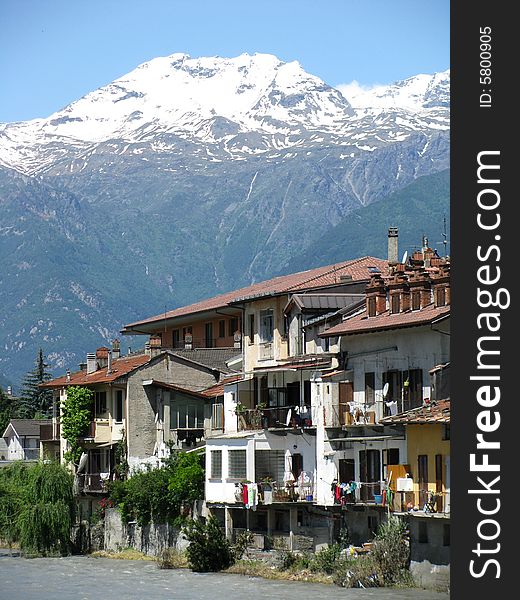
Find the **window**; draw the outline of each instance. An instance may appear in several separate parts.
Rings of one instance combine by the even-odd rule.
[[[230,337],[233,337],[235,333],[239,329],[238,322],[238,318],[234,317],[229,320],[229,328],[228,332]]]
[[[211,478],[216,479],[222,479],[222,450],[211,450],[211,468],[210,472],[211,474]]]
[[[273,341],[274,323],[273,312],[272,308],[267,310],[262,310],[260,313],[260,341],[263,343],[270,343]]]
[[[173,348],[177,348],[179,347],[180,339],[180,331],[177,329],[172,331],[172,342]]]
[[[369,298],[368,299],[368,317],[372,317],[376,316],[376,299],[375,297],[371,297]]]
[[[179,393],[172,393],[170,409],[170,429],[200,429],[204,427],[204,402],[201,400],[199,401]]]
[[[116,422],[123,422],[123,412],[124,414],[123,405],[123,390],[116,390],[115,404],[114,409],[114,417]]]
[[[224,338],[225,336],[225,320],[220,320],[219,323],[219,338]]]
[[[303,470],[303,455],[299,453],[293,453],[291,457],[291,472],[293,477],[296,482],[299,476]]]
[[[420,308],[420,295],[421,297],[420,291],[413,291],[411,295],[412,310],[419,310]]]
[[[105,390],[101,392],[95,392],[95,411],[96,417],[106,413],[107,409],[107,404],[106,399],[107,395]]]
[[[255,450],[255,478],[257,482],[264,478],[270,477],[279,484],[283,484],[285,468],[285,450]]]
[[[444,286],[436,288],[436,306],[445,306],[446,302],[446,291]]]
[[[208,348],[212,348],[213,346],[213,325],[211,322],[205,324],[205,347]]]
[[[391,295],[391,311],[394,315],[400,312],[400,296],[398,293],[394,293],[396,294]]]
[[[411,370],[403,372],[404,380],[403,385],[405,405],[404,409],[407,410],[421,406],[423,402],[422,377],[422,369],[411,369]]]
[[[246,479],[246,450],[238,449],[240,450],[228,450],[228,458],[229,462],[228,469],[228,477],[234,479]]]
[[[444,524],[443,527],[443,546],[450,546],[450,525],[448,524]]]
[[[418,526],[418,542],[421,543],[428,543],[428,531],[427,522],[421,521],[419,521]]]
[[[255,319],[254,314],[250,314],[249,317],[249,342],[250,344],[254,344],[255,326]]]
[[[447,441],[445,440],[450,440],[451,436],[451,431],[450,424],[444,424],[442,439],[442,440]]]
[[[375,372],[365,372],[365,405],[372,405],[375,401]]]

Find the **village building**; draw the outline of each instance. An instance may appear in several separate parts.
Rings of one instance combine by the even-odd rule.
[[[37,461],[40,457],[40,447],[41,429],[51,424],[51,420],[41,419],[11,419],[8,424],[2,436],[5,442],[7,451],[4,460],[11,461],[21,460],[28,461]]]
[[[235,354],[224,349],[210,359],[199,351],[161,351],[156,338],[151,338],[144,352],[121,356],[119,341],[114,341],[112,348],[102,347],[87,356],[87,360],[76,373],[70,373],[45,383],[42,387],[53,389],[55,397],[52,433],[44,442],[44,453],[50,454],[58,448],[61,462],[68,447],[66,440],[60,435],[60,407],[65,400],[69,386],[85,386],[93,391],[92,421],[82,440],[87,460],[78,471],[84,492],[97,493],[106,491],[106,483],[116,477],[116,445],[122,443],[130,471],[146,464],[156,467],[172,448],[183,449],[194,447],[202,442],[211,425],[212,399],[198,393],[216,383],[230,371],[225,362]]]

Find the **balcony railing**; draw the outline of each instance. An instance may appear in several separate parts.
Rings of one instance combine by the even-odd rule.
[[[84,483],[83,487],[84,491],[98,492],[102,492],[106,491],[108,482],[110,479],[110,473],[106,472],[101,473],[95,473],[85,474],[84,479]]]
[[[309,427],[313,426],[310,407],[301,407],[297,405],[266,408],[245,409],[238,413],[238,431],[274,428]]]
[[[241,348],[241,342],[234,342],[231,346],[227,345],[225,346],[219,345],[219,341],[224,338],[193,338],[190,340],[174,340],[172,343],[171,348],[176,349],[190,349],[209,348],[228,347]]]
[[[216,404],[213,404],[212,409],[211,429],[223,429],[224,423],[224,405],[220,403]]]
[[[325,427],[338,427],[354,425],[374,424],[377,420],[375,403],[371,404],[355,406],[353,412],[350,412],[350,404],[336,404],[325,408]]]
[[[53,422],[55,423],[45,424],[40,426],[40,441],[42,442],[59,441],[60,437],[60,425],[59,421]]]
[[[267,342],[265,343],[261,343],[259,346],[259,357],[258,355],[259,360],[266,360],[273,359],[274,357],[274,346],[272,342]]]

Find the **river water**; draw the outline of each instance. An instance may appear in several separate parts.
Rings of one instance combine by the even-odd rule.
[[[230,600],[236,598],[248,600],[264,600],[271,597],[280,600],[306,600],[332,598],[355,600],[447,600],[449,595],[420,590],[362,589],[344,589],[337,586],[296,582],[283,582],[230,574],[197,574],[186,569],[172,570],[160,570],[154,561],[137,561],[77,556],[61,558],[42,558],[28,559],[10,555],[6,550],[0,550],[0,600]]]

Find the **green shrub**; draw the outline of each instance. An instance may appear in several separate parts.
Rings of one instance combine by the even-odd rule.
[[[410,560],[410,553],[407,529],[405,523],[397,517],[391,517],[387,522],[381,525],[374,540],[372,551],[367,555],[354,558],[342,558],[337,560],[333,572],[333,579],[336,584],[342,587],[373,587],[403,585],[413,585],[413,579],[408,569]]]
[[[410,562],[410,551],[406,524],[400,519],[394,516],[380,526],[375,538],[371,555],[381,570],[385,585],[391,585],[399,583],[404,579],[406,579],[409,573],[408,569]]]
[[[370,555],[353,558],[342,558],[336,561],[333,573],[333,580],[336,585],[347,588],[359,588],[378,587],[383,586],[384,582],[381,571],[376,561]]]
[[[201,457],[194,454],[175,452],[165,462],[164,466],[157,468],[148,468],[143,471],[136,472],[124,481],[114,481],[109,484],[109,496],[114,505],[118,507],[125,522],[135,520],[141,527],[153,521],[157,523],[163,522],[176,523],[181,520],[184,507],[191,507],[194,501],[203,498],[204,484],[205,475]]]
[[[310,564],[311,571],[316,572],[320,572],[328,574],[332,574],[335,568],[336,563],[340,556],[341,548],[338,544],[333,544],[318,551],[314,556]]]
[[[186,552],[188,563],[191,569],[196,572],[215,572],[223,570],[231,566],[234,562],[233,552],[230,543],[226,538],[216,518],[210,516],[205,523],[201,520],[196,521],[192,520],[187,522],[183,530],[185,535],[189,542]]]

